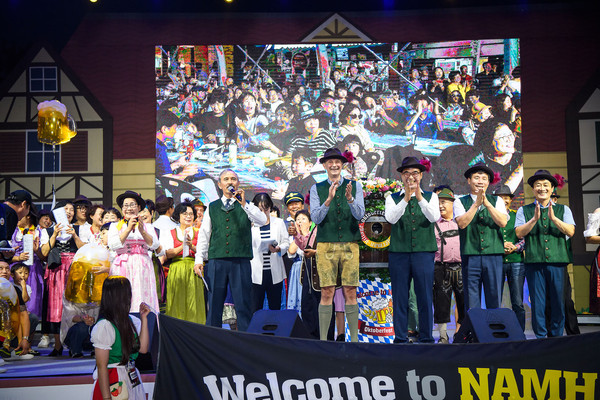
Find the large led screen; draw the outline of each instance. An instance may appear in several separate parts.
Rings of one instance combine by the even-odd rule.
[[[403,157],[414,156],[431,160],[431,170],[423,179],[424,190],[447,184],[459,195],[469,192],[463,172],[476,162],[484,162],[498,174],[500,179],[488,192],[505,183],[517,197],[522,198],[523,170],[521,144],[522,131],[521,108],[520,49],[518,38],[427,43],[406,42],[355,44],[221,45],[184,45],[156,46],[155,59],[157,106],[156,176],[158,193],[172,195],[176,202],[191,196],[207,203],[220,195],[216,184],[221,170],[232,169],[238,173],[243,188],[252,193],[267,192],[280,201],[287,191],[298,191],[305,195],[313,184],[327,177],[318,159],[329,146],[352,151],[357,161],[346,167],[345,175],[357,179],[400,178],[396,171]]]

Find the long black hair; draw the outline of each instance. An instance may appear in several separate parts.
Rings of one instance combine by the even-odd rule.
[[[129,312],[131,305],[132,293],[130,281],[126,277],[120,276],[110,276],[104,282],[102,290],[102,294],[99,315],[116,326],[120,334],[122,354],[120,365],[125,365],[129,360],[131,354],[138,352],[140,348],[140,344],[135,327],[129,316]]]

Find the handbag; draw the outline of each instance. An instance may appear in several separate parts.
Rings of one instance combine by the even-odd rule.
[[[50,251],[48,255],[47,262],[47,268],[53,270],[57,268],[61,265],[61,256],[60,249],[57,247],[53,247]]]
[[[311,287],[315,291],[321,291],[320,281],[318,273],[316,266],[316,257],[308,257],[302,256],[302,268],[301,277],[305,270]],[[308,245],[307,248],[311,248]]]

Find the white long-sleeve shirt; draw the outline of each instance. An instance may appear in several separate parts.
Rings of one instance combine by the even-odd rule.
[[[195,264],[202,264],[208,257],[208,248],[212,232],[212,224],[210,216],[210,212],[206,212],[203,218],[201,227],[198,236],[197,249],[195,259]],[[246,203],[243,209],[246,213],[250,221],[256,226],[264,226],[267,222],[267,218],[264,212],[262,211],[252,203]],[[225,205],[228,197],[222,196],[220,200]],[[232,199],[234,201],[238,200]],[[248,232],[249,236],[250,232]]]
[[[396,204],[391,195],[386,198],[385,209],[385,218],[389,223],[393,224],[397,223],[404,213],[408,204],[404,198],[404,190],[400,191],[401,200]],[[424,215],[431,223],[435,223],[440,218],[439,201],[437,194],[433,193],[431,199],[428,201],[424,198],[420,201],[418,203]],[[416,193],[413,193],[411,197],[415,197]],[[424,192],[420,189],[422,194]]]

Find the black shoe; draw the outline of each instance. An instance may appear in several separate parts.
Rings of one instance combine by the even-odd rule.
[[[71,356],[71,358],[82,358],[84,355],[81,353],[73,353]]]
[[[339,335],[338,335],[336,339],[336,341],[346,342],[345,341],[345,334],[343,333]]]
[[[47,356],[52,357],[57,357],[62,356],[63,351],[63,347],[61,345],[60,349],[57,350],[55,347],[50,354]]]
[[[12,356],[11,353],[10,349],[6,348],[2,346],[1,348],[0,346],[0,356],[3,358],[9,358]]]

